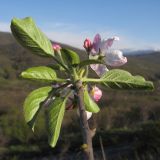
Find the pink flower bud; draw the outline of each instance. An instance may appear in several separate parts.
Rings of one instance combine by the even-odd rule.
[[[102,95],[102,92],[98,87],[94,86],[91,91],[91,95],[93,99],[97,102],[101,99]]]
[[[90,52],[92,48],[92,43],[87,37],[85,41],[84,40],[84,45],[83,45],[87,52]]]
[[[61,46],[57,44],[53,44],[52,46],[54,51],[58,51],[56,52],[60,51],[61,47]]]

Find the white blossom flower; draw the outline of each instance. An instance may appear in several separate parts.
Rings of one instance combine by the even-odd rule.
[[[93,48],[91,53],[92,55],[96,55],[99,54],[99,50],[106,58],[106,64],[112,66],[120,66],[126,63],[127,62],[127,58],[123,56],[123,53],[119,50],[109,50],[109,49],[112,45],[114,41],[118,41],[119,39],[119,37],[113,37],[106,40],[101,40],[101,37],[98,33],[94,38],[93,44]]]
[[[100,55],[105,56],[105,60],[106,64],[113,67],[118,66],[124,65],[127,61],[127,58],[123,56],[123,53],[119,50],[114,50],[110,49],[114,41],[119,41],[119,37],[116,36],[108,39],[106,40],[101,40],[101,36],[98,34],[95,35],[92,46],[92,49],[90,53],[92,55],[89,57],[94,57]],[[95,71],[97,75],[101,77],[108,69],[107,69],[106,65],[102,64],[93,64],[89,66]]]

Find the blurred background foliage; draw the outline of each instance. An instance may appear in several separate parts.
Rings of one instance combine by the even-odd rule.
[[[51,64],[51,60],[47,58],[42,58],[31,54],[16,43],[12,36],[8,33],[4,33],[0,32],[0,158],[4,160],[39,160],[43,159],[47,160],[54,159],[62,160],[77,159],[81,159],[81,149],[82,141],[79,124],[79,121],[75,110],[68,110],[66,112],[58,145],[53,149],[48,146],[47,139],[47,134],[45,128],[44,112],[42,111],[40,116],[38,118],[35,133],[32,133],[24,120],[22,107],[25,97],[34,89],[44,85],[43,83],[38,84],[34,82],[20,79],[18,74],[23,70],[32,66]],[[106,89],[101,87],[104,91],[102,100],[98,103],[102,110],[98,114],[94,115],[90,123],[94,120],[97,131],[93,141],[96,159],[98,160],[102,159],[99,138],[102,138],[103,143],[107,157],[107,160],[153,160],[160,156],[160,62],[160,53],[156,52],[152,54],[128,56],[128,63],[121,68],[131,72],[134,75],[139,74],[154,82],[155,87],[154,91],[118,91]],[[77,51],[82,59],[86,56],[84,51],[62,44],[60,45]],[[91,76],[95,76],[92,71]]]

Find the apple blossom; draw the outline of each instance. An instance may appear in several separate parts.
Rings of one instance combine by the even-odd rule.
[[[101,40],[101,36],[98,34],[94,37],[93,46],[92,53],[90,54],[94,55],[99,54],[99,50],[106,58],[106,64],[110,65],[111,66],[120,66],[126,63],[127,62],[127,58],[123,56],[123,53],[119,50],[109,50],[109,49],[112,45],[114,41],[118,41],[119,39],[119,37],[113,37],[106,40]]]
[[[98,34],[95,35],[92,46],[92,49],[90,53],[90,57],[94,57],[100,55],[100,54],[105,57],[105,60],[106,64],[113,67],[118,66],[124,65],[127,61],[127,58],[123,56],[123,53],[119,50],[111,50],[110,48],[112,45],[114,41],[119,41],[119,37],[115,36],[106,40],[101,40],[101,36]],[[100,64],[93,64],[89,66],[95,71],[97,75],[101,77],[108,69],[107,69],[106,65]]]

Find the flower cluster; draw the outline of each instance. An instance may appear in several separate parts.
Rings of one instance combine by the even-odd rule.
[[[88,54],[90,59],[94,59],[105,58],[105,64],[93,64],[89,66],[96,72],[96,73],[100,78],[104,73],[108,71],[108,68],[105,66],[108,65],[114,67],[123,65],[127,62],[127,58],[123,56],[123,55],[122,51],[118,50],[112,50],[111,47],[114,41],[119,41],[119,37],[113,37],[106,40],[102,40],[100,35],[98,34],[96,34],[94,38],[93,43],[91,42],[89,38],[87,38],[84,42],[84,47],[86,50]],[[95,101],[99,101],[102,95],[102,91],[97,87],[96,86],[92,88],[91,94],[92,96]]]
[[[100,56],[105,58],[105,61],[106,65],[104,64],[94,64],[90,66],[97,74],[97,75],[101,77],[106,71],[108,71],[107,67],[105,66],[108,65],[113,67],[118,66],[120,66],[126,63],[127,62],[127,58],[123,56],[123,53],[119,50],[112,50],[111,47],[114,41],[119,41],[119,37],[113,37],[106,40],[102,40],[100,35],[99,34],[95,34],[97,35],[94,37],[93,43],[87,38],[84,42],[84,47],[89,55],[90,58],[93,58],[97,56],[97,60]]]

